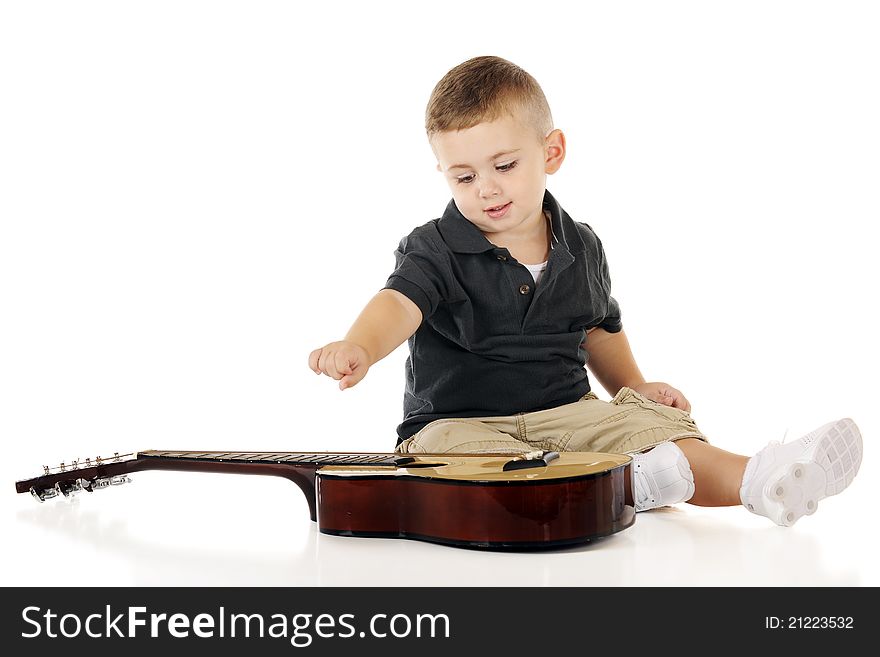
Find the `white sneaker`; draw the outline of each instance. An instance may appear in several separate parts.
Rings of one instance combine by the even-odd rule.
[[[692,497],[695,489],[693,475],[686,457],[679,447],[672,442],[665,442],[644,453],[632,454],[633,461],[632,472],[634,501],[636,512],[686,501]]]
[[[849,485],[857,473],[862,459],[862,438],[853,420],[847,418],[824,425],[790,444],[771,443],[749,460],[744,474],[740,495],[743,505],[754,513],[768,517],[779,525],[791,526],[802,516],[814,513],[821,499],[839,493]]]

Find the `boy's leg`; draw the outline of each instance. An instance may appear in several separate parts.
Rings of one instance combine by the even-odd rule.
[[[654,402],[628,388],[622,388],[610,402],[600,400],[591,392],[580,401],[551,409],[523,414],[524,429],[519,433],[522,440],[531,444],[539,444],[545,449],[555,449],[559,451],[602,452],[621,454],[632,454],[644,452],[664,443],[685,438],[707,440],[687,412]]]
[[[499,418],[457,418],[437,420],[429,424],[416,434],[402,442],[395,450],[400,453],[491,453],[496,452],[518,454],[531,451],[536,448],[516,439],[511,433],[516,433],[516,418],[497,417]]]
[[[689,500],[694,491],[694,480],[686,457],[673,441],[690,438],[695,442],[705,439],[688,413],[656,403],[628,388],[623,388],[610,403],[600,400],[593,394],[588,394],[578,402],[523,415],[521,433],[524,441],[541,448],[562,451],[629,453],[633,457],[632,478],[635,511],[643,511]]]
[[[801,516],[813,513],[821,499],[839,493],[850,484],[857,473],[862,455],[862,438],[854,422],[848,418],[830,423],[789,444],[771,443],[752,458],[732,453],[710,445],[687,413],[655,403],[624,387],[609,404],[593,398],[552,410],[525,414],[525,428],[520,434],[524,441],[554,446],[546,448],[570,451],[602,451],[631,454],[634,459],[634,494],[643,494],[638,510],[684,501],[703,506],[744,506],[754,513],[766,516],[778,524],[791,525]]]
[[[695,490],[689,502],[701,506],[730,506],[741,504],[739,494],[745,468],[749,458],[723,450],[699,439],[687,438],[675,442],[685,455],[693,473]]]

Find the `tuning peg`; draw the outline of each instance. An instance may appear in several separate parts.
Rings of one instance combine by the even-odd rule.
[[[103,489],[109,487],[110,483],[108,478],[95,478],[89,482],[89,490],[94,491]]]
[[[97,478],[90,481],[80,479],[79,481],[82,488],[89,491],[101,490],[112,486],[121,485],[127,483],[131,483],[131,479],[126,475],[116,475],[111,477]]]
[[[82,489],[81,485],[76,481],[60,481],[55,484],[56,490],[65,497],[70,497],[81,491]]]
[[[44,489],[38,489],[35,487],[31,487],[30,491],[32,495],[37,501],[42,502],[46,500],[57,496],[58,492],[55,487]]]
[[[82,490],[89,492],[93,492],[93,481],[82,478],[78,478],[76,482]]]

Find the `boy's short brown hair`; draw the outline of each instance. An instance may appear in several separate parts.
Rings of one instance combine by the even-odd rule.
[[[524,118],[542,140],[553,128],[552,118],[549,105],[540,86],[532,76],[517,65],[497,56],[479,56],[466,61],[451,69],[437,84],[432,92],[426,109],[425,126],[429,140],[435,133],[467,129],[485,121],[493,121],[504,115]]]

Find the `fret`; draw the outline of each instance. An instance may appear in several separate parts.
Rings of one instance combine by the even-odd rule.
[[[367,463],[393,466],[397,466],[396,461],[397,457],[392,455],[392,456],[377,457],[375,460],[370,459]]]
[[[284,462],[313,462],[313,459],[306,458],[301,454],[288,454],[279,459]]]

